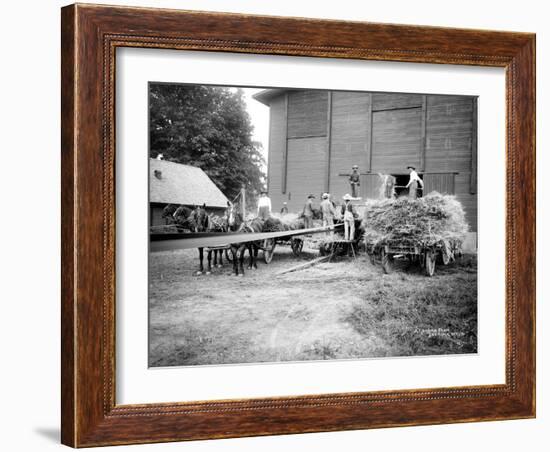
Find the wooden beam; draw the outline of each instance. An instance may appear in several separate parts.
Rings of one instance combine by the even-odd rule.
[[[477,180],[478,140],[478,117],[477,104],[478,100],[477,97],[472,100],[473,104],[472,127],[471,150],[471,165],[470,188],[470,194],[477,194]]]
[[[367,113],[367,125],[368,135],[366,143],[367,165],[367,171],[370,172],[372,167],[372,155],[373,133],[373,98],[372,93],[368,93],[368,101],[369,101]]]
[[[299,264],[295,266],[288,269],[285,269],[276,273],[275,276],[278,276],[308,268],[325,261],[329,259],[332,256],[328,255],[326,256],[322,256],[307,262]]]
[[[283,154],[282,177],[282,182],[281,186],[283,195],[287,192],[287,185],[288,163],[288,106],[289,102],[287,101],[289,96],[287,91],[285,94],[284,121],[283,119],[284,125],[284,147]]]
[[[421,172],[425,171],[426,159],[427,135],[427,96],[423,94],[422,99],[421,122],[421,133],[420,156],[420,170]]]
[[[327,145],[326,158],[326,169],[325,188],[325,192],[330,192],[330,182],[331,160],[331,143],[332,121],[332,108],[333,92],[329,91],[328,95],[327,118],[327,122],[326,141]]]

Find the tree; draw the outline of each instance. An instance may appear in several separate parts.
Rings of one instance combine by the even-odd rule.
[[[153,159],[161,152],[166,160],[200,167],[214,182],[229,199],[233,199],[244,184],[248,198],[254,199],[265,183],[263,168],[265,164],[261,151],[261,143],[252,140],[253,128],[246,107],[243,90],[199,85],[175,85],[155,83],[150,85],[149,98],[149,111],[150,155]]]

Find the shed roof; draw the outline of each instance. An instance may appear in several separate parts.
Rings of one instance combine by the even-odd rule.
[[[164,160],[150,159],[149,170],[149,202],[154,203],[165,203],[189,205],[200,205],[205,204],[209,207],[226,207],[228,201],[226,197],[202,169],[194,166],[176,163]]]

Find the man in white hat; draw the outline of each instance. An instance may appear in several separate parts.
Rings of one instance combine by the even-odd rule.
[[[409,190],[409,199],[416,199],[418,194],[418,184],[423,191],[424,186],[423,182],[416,171],[415,167],[411,166],[408,166],[409,174],[410,176],[408,184],[406,186]]]
[[[267,190],[262,190],[259,198],[257,208],[258,206],[258,217],[263,220],[267,220],[271,215],[271,208],[272,208],[270,199],[267,195]]]
[[[336,211],[330,199],[329,193],[323,193],[322,197],[322,201],[320,205],[322,215],[323,227],[332,226],[334,225],[334,218],[336,214]],[[327,231],[327,235],[331,235],[332,231]]]
[[[357,214],[353,205],[351,202],[352,198],[351,194],[347,194],[343,197],[344,203],[341,208],[341,213],[343,218],[344,224],[344,240],[354,240],[355,228],[355,218]]]

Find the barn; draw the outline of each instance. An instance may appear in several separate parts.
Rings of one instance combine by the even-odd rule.
[[[221,191],[202,169],[194,166],[186,165],[158,159],[149,159],[149,222],[150,226],[166,225],[166,219],[162,217],[163,209],[169,204],[184,205],[190,207],[206,204],[208,212],[222,214],[226,208],[228,200]]]
[[[471,231],[477,231],[477,96],[436,95],[285,89],[266,89],[255,94],[254,99],[270,107],[270,132],[268,156],[268,189],[274,210],[279,209],[283,202],[287,202],[290,211],[301,211],[308,193],[316,194],[318,200],[321,193],[330,192],[337,201],[350,190],[348,180],[352,165],[358,165],[361,176],[360,194],[363,199],[380,197],[380,173],[396,176],[398,186],[406,185],[408,178],[407,165],[415,166],[425,185],[425,194],[435,190],[441,193],[454,194],[463,203]]]

